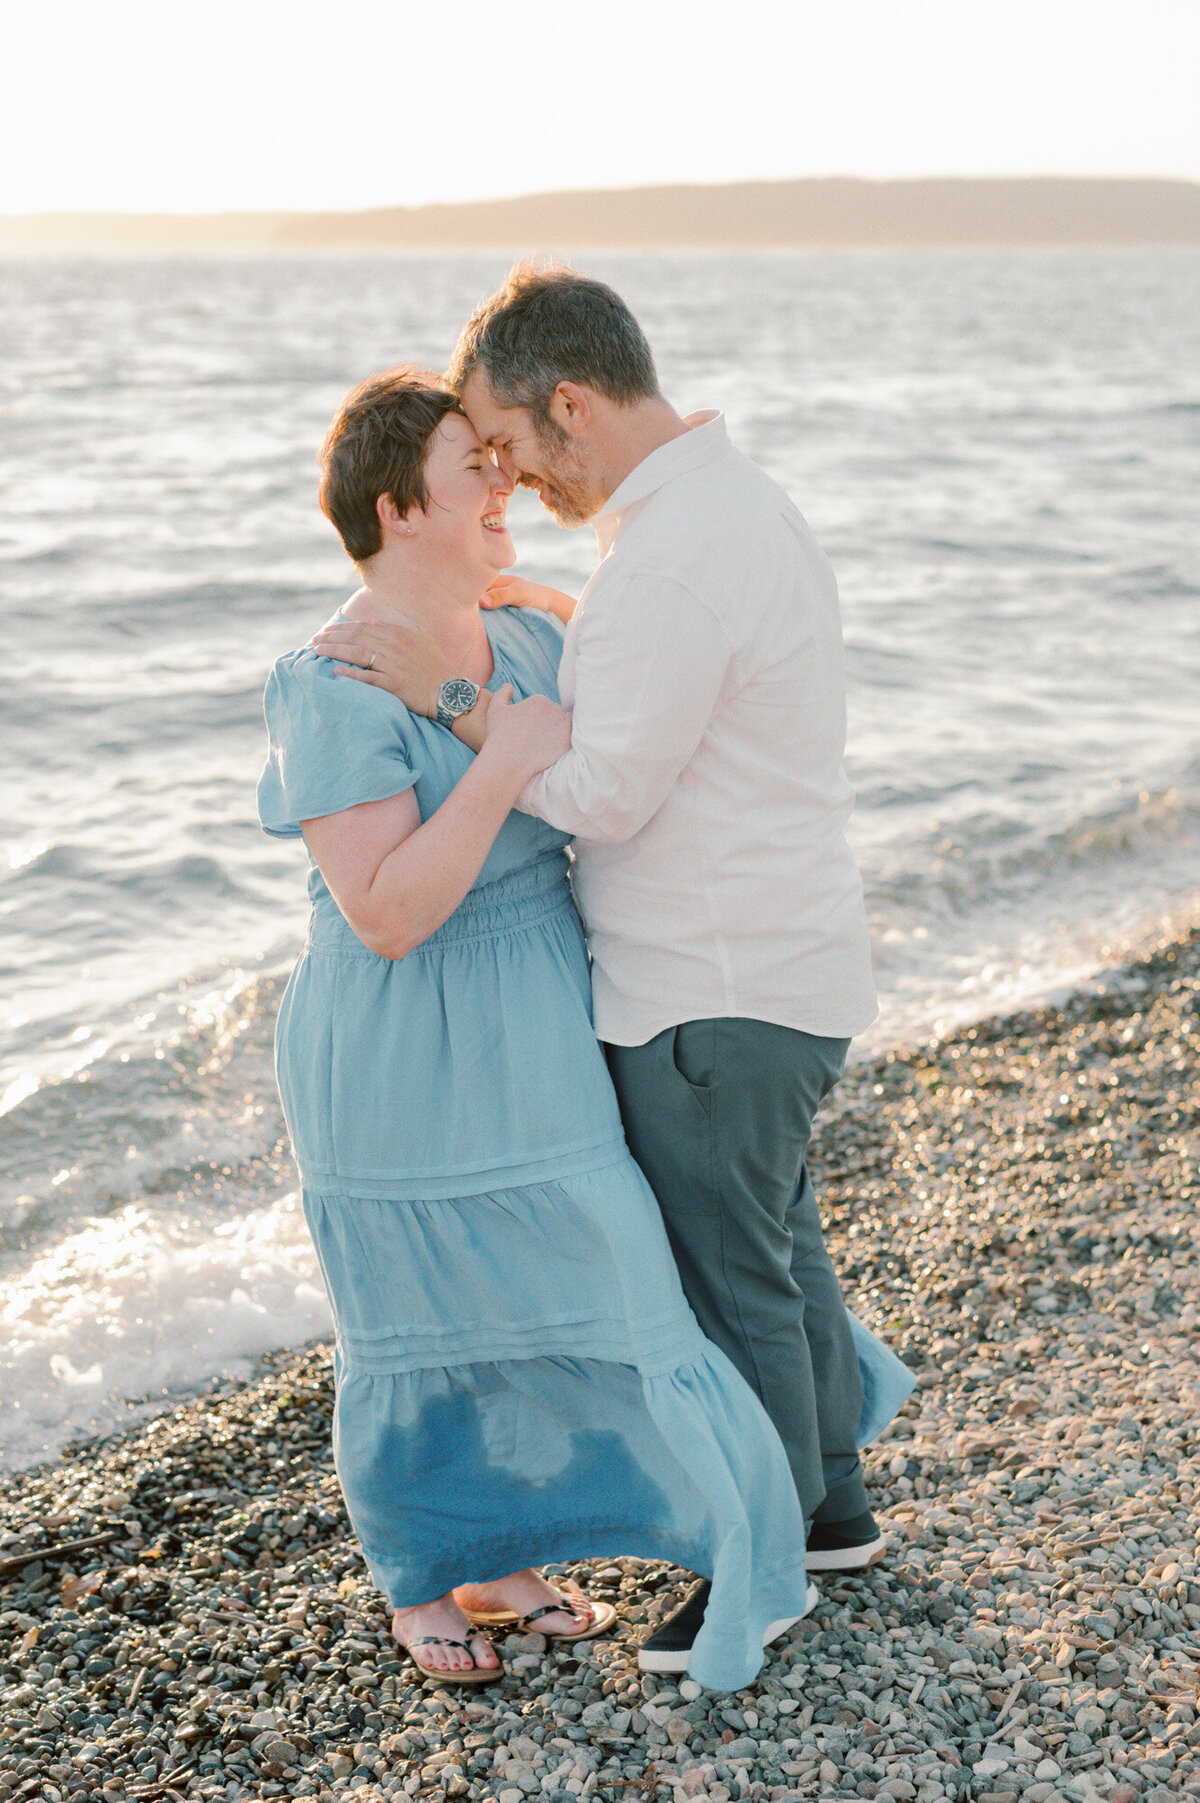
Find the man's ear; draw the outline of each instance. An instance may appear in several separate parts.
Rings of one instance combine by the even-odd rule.
[[[579,436],[589,425],[593,409],[593,401],[591,393],[588,389],[572,382],[564,381],[558,384],[549,402],[549,415],[552,422],[571,436]]]
[[[392,496],[388,494],[381,494],[376,500],[376,512],[384,535],[411,536],[415,529],[405,516],[401,515]]]

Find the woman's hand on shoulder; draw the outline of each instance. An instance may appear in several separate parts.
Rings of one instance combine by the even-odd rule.
[[[526,607],[552,614],[565,624],[572,618],[577,603],[575,598],[561,590],[510,574],[503,574],[494,579],[480,600],[480,605],[486,609],[505,607]]]
[[[440,685],[455,674],[441,651],[420,628],[381,620],[333,620],[312,637],[312,647],[321,655],[338,662],[338,674],[379,687],[397,696],[412,712],[435,718]]]
[[[512,686],[505,684],[494,694],[487,714],[485,747],[481,754],[494,762],[501,762],[521,778],[522,783],[557,761],[571,746],[571,714],[546,697],[539,694],[514,703]]]

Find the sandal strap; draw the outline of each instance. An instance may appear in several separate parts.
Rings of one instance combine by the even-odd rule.
[[[426,1645],[444,1645],[458,1648],[470,1652],[470,1641],[455,1640],[448,1637],[428,1636],[409,1644],[412,1649]],[[477,1637],[472,1634],[471,1639]]]
[[[544,1606],[520,1618],[517,1625],[527,1628],[540,1619],[554,1613],[564,1613],[571,1617],[582,1616],[589,1620],[595,1619],[595,1609],[589,1600],[581,1597],[580,1607],[573,1607],[569,1599],[560,1595],[559,1600],[552,1604]]]

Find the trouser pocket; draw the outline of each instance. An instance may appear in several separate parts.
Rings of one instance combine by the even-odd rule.
[[[717,1082],[717,1036],[718,1022],[714,1019],[700,1019],[681,1023],[671,1030],[671,1058],[677,1073],[706,1101]]]

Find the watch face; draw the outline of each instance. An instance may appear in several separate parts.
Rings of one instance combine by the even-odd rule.
[[[449,680],[442,685],[440,693],[441,706],[446,712],[458,715],[470,711],[478,697],[478,686],[467,679],[459,678]]]

